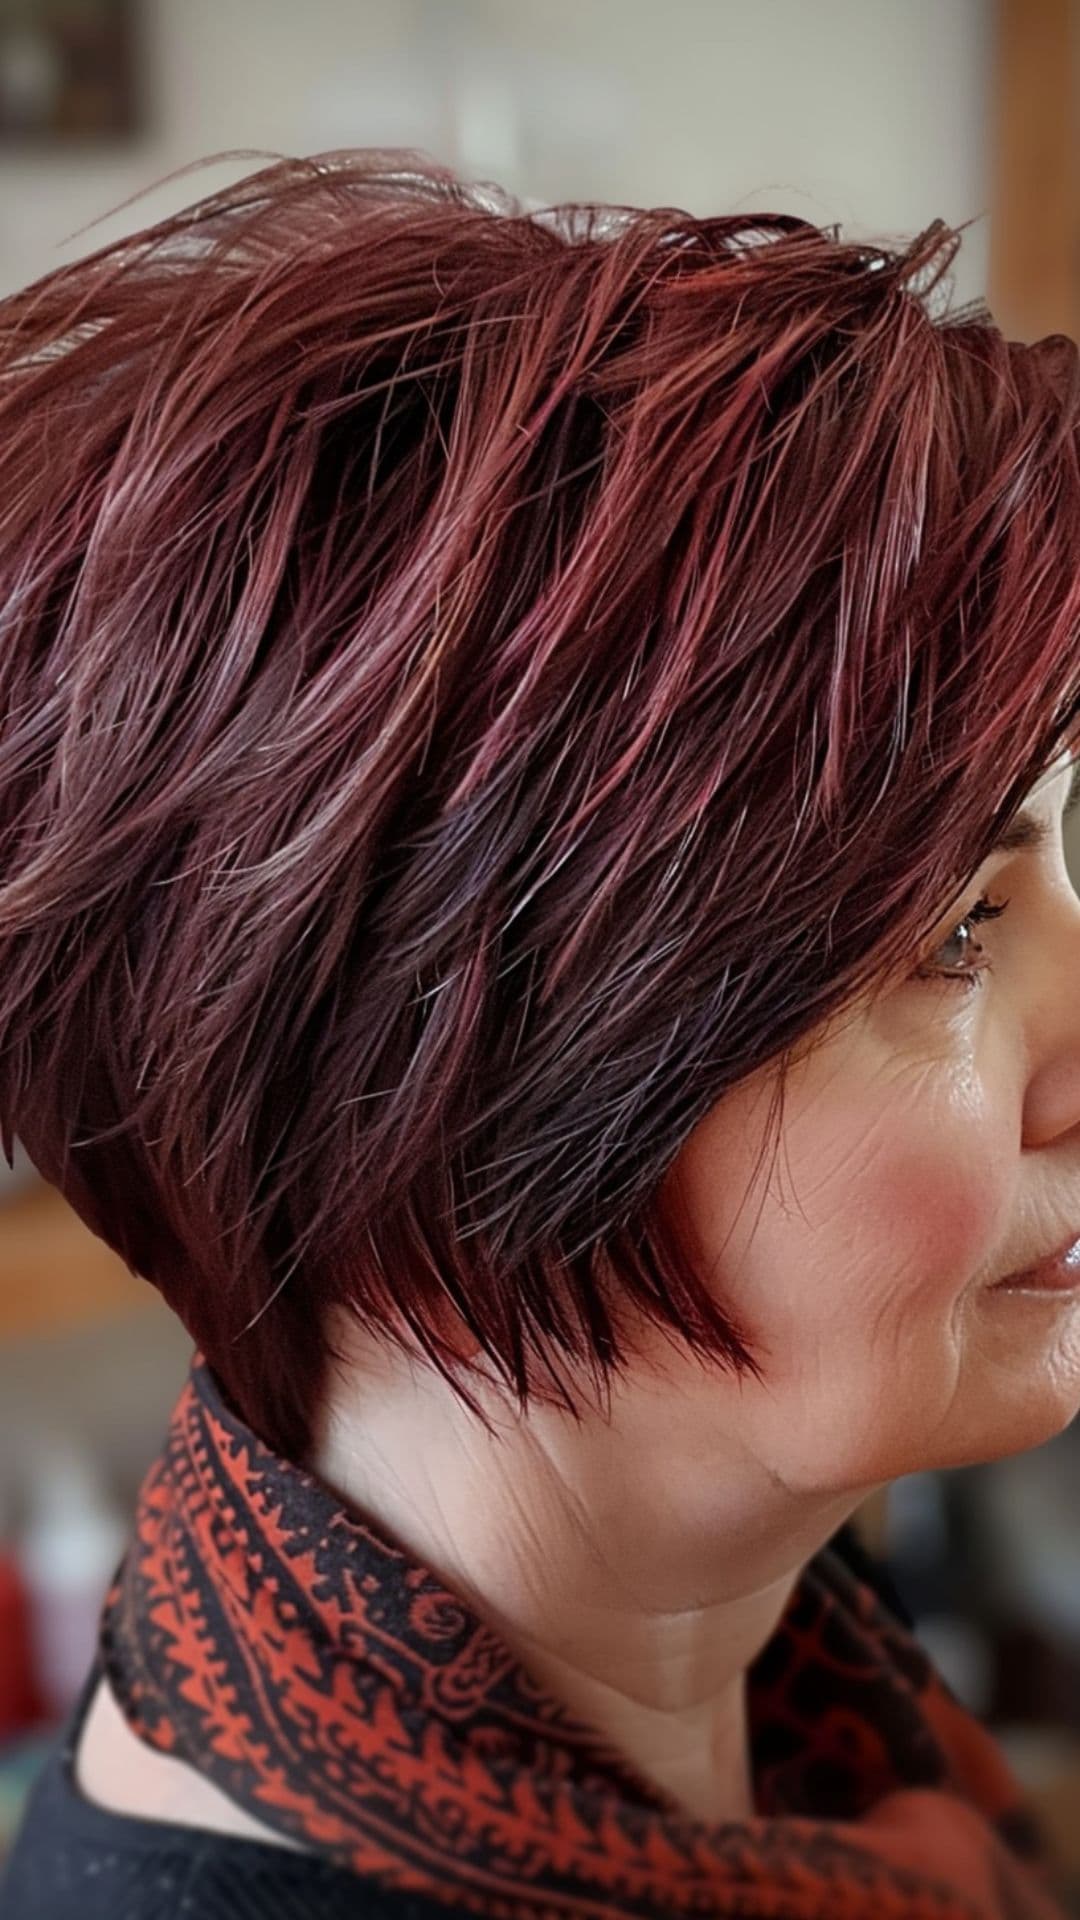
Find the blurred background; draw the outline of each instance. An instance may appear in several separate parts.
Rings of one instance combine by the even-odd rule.
[[[418,145],[472,175],[496,179],[531,202],[580,197],[683,206],[700,213],[776,208],[877,238],[910,234],[936,217],[974,221],[953,272],[956,300],[985,294],[1000,325],[1016,339],[1080,331],[1080,0],[449,0],[74,0],[0,0],[0,295],[265,163],[269,156],[367,144]],[[96,1241],[19,1154],[12,1172],[0,1158],[0,1850],[49,1735],[88,1667],[98,1608],[123,1543],[139,1481],[157,1446],[189,1356],[188,1339],[151,1292]],[[1049,1444],[1012,1461],[899,1481],[857,1516],[862,1539],[882,1561],[942,1672],[1001,1739],[1080,1884],[1080,1423]],[[160,185],[126,210],[120,203],[195,158],[228,153],[210,169]],[[1080,892],[1080,813],[1067,854]]]

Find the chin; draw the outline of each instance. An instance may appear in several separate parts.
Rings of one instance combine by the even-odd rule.
[[[980,1419],[969,1422],[968,1433],[949,1445],[949,1436],[942,1434],[942,1445],[924,1464],[931,1469],[990,1464],[1045,1445],[1065,1431],[1080,1412],[1080,1384],[1074,1382],[1067,1391],[1060,1383],[1006,1397],[980,1410]]]
[[[1056,1296],[991,1293],[981,1298],[978,1328],[972,1328],[971,1363],[965,1370],[963,1403],[966,1430],[979,1445],[972,1457],[983,1462],[1003,1458],[1045,1444],[1063,1432],[1080,1413],[1080,1293]],[[956,1411],[959,1415],[961,1401],[958,1393]]]

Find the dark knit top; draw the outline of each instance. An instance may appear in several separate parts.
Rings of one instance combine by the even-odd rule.
[[[133,1537],[104,1608],[98,1657],[67,1731],[39,1779],[0,1885],[0,1920],[375,1920],[437,1920],[448,1911],[512,1920],[694,1920],[709,1915],[775,1920],[1062,1920],[1062,1895],[1033,1816],[997,1744],[943,1682],[847,1528],[805,1566],[776,1630],[746,1674],[755,1817],[712,1824],[687,1815],[595,1730],[551,1697],[468,1603],[371,1520],[347,1510],[309,1473],[276,1455],[233,1412],[206,1363],[196,1356],[162,1450],[142,1487]],[[81,1797],[71,1767],[80,1726],[101,1670],[138,1738],[189,1763],[242,1808],[307,1851],[109,1813]]]

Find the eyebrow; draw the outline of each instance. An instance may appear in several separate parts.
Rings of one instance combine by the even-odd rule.
[[[1044,848],[1050,841],[1050,830],[1042,820],[1021,811],[997,835],[990,850],[991,854]]]
[[[1043,849],[1049,845],[1052,837],[1052,830],[1043,820],[1022,810],[997,834],[990,853]],[[1072,779],[1062,818],[1068,817],[1080,804],[1080,758],[1074,765]]]

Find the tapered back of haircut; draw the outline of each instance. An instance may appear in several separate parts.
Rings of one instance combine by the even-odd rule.
[[[91,1227],[175,1308],[239,1411],[276,1447],[301,1457],[326,1383],[335,1306],[431,1362],[479,1412],[455,1326],[525,1404],[538,1393],[579,1411],[574,1381],[608,1387],[644,1320],[736,1375],[768,1371],[675,1208],[665,1176],[694,1126],[730,1088],[761,1070],[776,1146],[788,1066],[862,990],[906,965],[1025,795],[1080,730],[1080,371],[1074,342],[1007,343],[982,305],[952,312],[946,296],[962,231],[937,220],[913,239],[869,244],[794,218],[584,206],[529,210],[411,154],[353,151],[280,159],[0,301],[0,1137],[10,1158],[15,1136]]]

